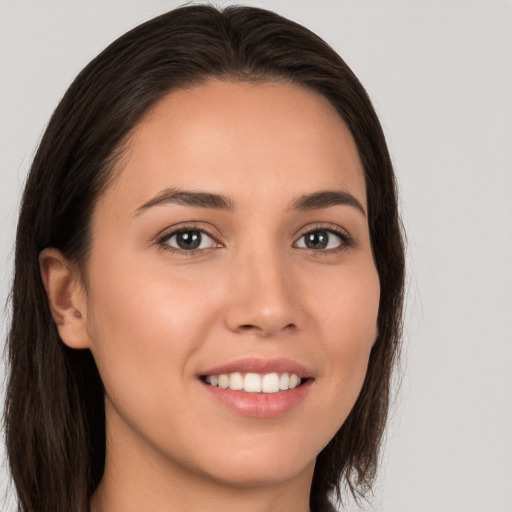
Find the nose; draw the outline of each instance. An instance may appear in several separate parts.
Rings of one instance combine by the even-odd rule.
[[[240,256],[231,268],[231,279],[228,291],[229,296],[225,319],[228,329],[237,333],[249,332],[261,337],[269,337],[285,331],[291,331],[297,328],[299,324],[299,311],[296,294],[294,294],[295,281],[286,264],[275,249],[274,251],[262,251],[248,255]]]

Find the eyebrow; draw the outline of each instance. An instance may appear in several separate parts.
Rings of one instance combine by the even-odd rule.
[[[234,210],[234,202],[229,198],[223,195],[203,192],[187,191],[174,188],[170,188],[163,191],[155,197],[143,204],[135,211],[135,216],[150,208],[157,206],[171,204],[177,204],[202,208],[225,210]]]
[[[165,190],[136,209],[134,215],[138,215],[144,211],[156,206],[171,204],[178,204],[182,205],[202,208],[233,211],[235,207],[234,201],[230,198],[220,194],[184,190],[175,188],[170,188]],[[364,208],[360,202],[350,193],[343,191],[333,191],[327,190],[303,195],[296,199],[291,206],[291,210],[302,211],[306,211],[327,208],[338,205],[345,205],[353,207],[360,211],[366,218],[366,213]]]
[[[355,208],[366,217],[366,213],[364,208],[360,202],[351,194],[345,191],[322,191],[314,193],[302,195],[292,203],[292,210],[307,211],[307,210],[324,209],[332,206],[341,205],[347,205]]]

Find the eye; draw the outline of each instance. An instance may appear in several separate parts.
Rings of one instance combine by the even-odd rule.
[[[349,244],[349,241],[347,236],[343,234],[334,232],[335,231],[324,229],[316,229],[303,234],[296,243],[295,246],[299,248],[303,248],[315,250],[333,250],[340,249]]]
[[[171,233],[162,240],[162,243],[173,249],[184,251],[190,251],[207,249],[208,248],[218,246],[218,243],[209,235],[202,230],[194,229],[183,229]]]

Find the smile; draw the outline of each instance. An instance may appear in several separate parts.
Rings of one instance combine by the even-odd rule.
[[[227,374],[209,375],[204,378],[204,381],[212,386],[218,387],[222,389],[229,389],[235,391],[242,391],[248,393],[276,393],[280,391],[286,391],[298,387],[301,383],[301,379],[297,374],[293,373],[284,372],[280,374],[276,372],[261,374],[251,372],[244,374],[237,372]]]
[[[286,358],[266,359],[257,357],[240,359],[212,368],[205,369],[197,375],[202,388],[214,403],[239,415],[256,418],[274,418],[286,415],[299,407],[301,403],[305,401],[315,380],[315,376],[312,370],[297,362]]]

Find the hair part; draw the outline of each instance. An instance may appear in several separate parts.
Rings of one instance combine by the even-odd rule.
[[[334,491],[340,500],[343,481],[355,497],[362,497],[370,490],[376,474],[380,446],[388,412],[391,374],[399,348],[404,279],[404,256],[395,180],[382,129],[366,92],[344,61],[322,40],[307,29],[272,12],[250,7],[228,7],[220,11],[211,6],[199,5],[178,8],[138,26],[112,43],[81,71],[54,112],[33,162],[22,200],[15,248],[15,271],[11,297],[12,321],[8,339],[9,376],[4,417],[8,458],[19,501],[19,512],[87,512],[89,500],[102,478],[105,458],[105,422],[103,385],[90,351],[68,349],[59,338],[40,275],[38,255],[46,247],[58,248],[86,274],[91,238],[91,217],[98,200],[114,178],[131,131],[152,107],[170,91],[206,82],[210,78],[255,82],[287,81],[316,92],[327,98],[350,129],[363,164],[366,182],[370,236],[381,287],[378,327],[379,336],[371,352],[367,375],[356,404],[342,427],[317,458],[310,499],[312,511]]]

